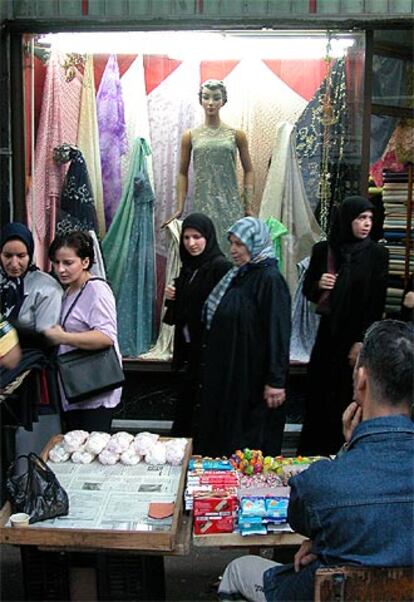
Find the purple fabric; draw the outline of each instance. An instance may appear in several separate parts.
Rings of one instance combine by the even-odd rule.
[[[98,90],[96,102],[101,161],[104,204],[106,227],[109,228],[121,197],[122,191],[121,156],[128,152],[128,141],[119,71],[116,55],[110,55]]]
[[[95,280],[88,283],[69,315],[64,326],[65,330],[72,333],[97,330],[110,338],[113,342],[121,363],[121,356],[119,350],[117,338],[117,317],[114,296],[108,284],[99,280]],[[68,404],[62,388],[60,388],[63,411],[95,408],[103,406],[108,408],[117,406],[121,397],[122,387],[83,402]],[[62,305],[61,322],[62,323],[78,292],[64,298]],[[58,354],[73,350],[73,347],[66,345],[59,345]]]

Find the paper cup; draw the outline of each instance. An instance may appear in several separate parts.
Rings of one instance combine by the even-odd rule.
[[[30,518],[28,514],[24,513],[15,513],[10,516],[10,520],[12,527],[28,527],[29,525],[29,520]]]

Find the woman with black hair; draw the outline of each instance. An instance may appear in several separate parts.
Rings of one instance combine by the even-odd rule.
[[[352,400],[352,370],[366,329],[374,322],[382,318],[385,301],[388,267],[388,252],[385,247],[371,240],[370,233],[372,228],[374,207],[365,197],[353,196],[345,199],[336,212],[328,239],[314,244],[310,263],[304,282],[303,291],[307,299],[315,304],[321,315],[317,336],[312,352],[308,369],[308,391],[305,408],[305,417],[298,452],[303,455],[318,454],[327,455],[336,453],[343,443],[341,420],[343,412]]]
[[[58,355],[75,349],[96,350],[114,345],[121,365],[122,363],[117,340],[117,319],[115,301],[112,291],[107,283],[101,279],[93,278],[90,271],[94,261],[93,239],[86,232],[74,232],[55,238],[49,249],[49,257],[53,264],[54,270],[65,291],[59,324],[47,329],[45,334],[54,345],[59,345]],[[67,431],[78,429],[110,432],[113,408],[120,403],[122,387],[98,395],[85,401],[69,404],[60,386],[62,406]]]
[[[197,394],[198,375],[203,327],[202,322],[202,310],[204,303],[211,291],[222,277],[233,265],[226,259],[218,246],[215,228],[210,218],[200,213],[192,213],[185,218],[182,225],[179,250],[182,266],[180,273],[173,285],[168,285],[165,290],[167,310],[164,319],[166,323],[175,325],[173,367],[178,370],[184,367],[183,383],[177,404],[176,416],[173,426],[173,434],[177,436],[193,436],[194,432],[193,418],[195,401]]]

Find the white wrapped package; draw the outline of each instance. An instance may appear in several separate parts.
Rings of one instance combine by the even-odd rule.
[[[88,431],[80,430],[73,430],[65,434],[63,440],[63,446],[67,452],[72,453],[76,451],[83,446],[87,439],[89,435]]]
[[[113,465],[117,463],[119,459],[119,454],[113,453],[106,448],[98,455],[98,459],[101,464],[106,465]]]
[[[61,463],[67,461],[70,457],[70,453],[66,451],[64,447],[63,442],[59,442],[50,450],[48,455],[48,459],[55,463]]]
[[[170,439],[165,443],[166,451],[166,459],[167,463],[177,466],[182,464],[184,457],[187,443],[187,439]]]
[[[166,447],[164,443],[160,441],[156,441],[145,456],[146,463],[154,465],[157,464],[166,464]]]
[[[154,433],[146,432],[141,432],[135,436],[134,445],[135,443],[135,448],[137,453],[142,456],[146,456],[153,446],[159,439],[159,435]]]
[[[89,464],[95,459],[96,455],[86,451],[85,446],[82,446],[81,448],[71,454],[71,461],[76,464]]]
[[[134,440],[130,445],[128,449],[121,454],[120,459],[121,463],[125,464],[126,465],[135,465],[139,463],[141,461],[142,457],[138,454],[137,453],[135,449]]]
[[[93,431],[90,435],[85,445],[85,451],[86,451],[92,454],[97,455],[105,448],[112,436],[109,433]]]
[[[107,444],[105,449],[111,452],[116,454],[120,454],[127,450],[134,438],[130,433],[124,432],[118,432],[112,436]]]

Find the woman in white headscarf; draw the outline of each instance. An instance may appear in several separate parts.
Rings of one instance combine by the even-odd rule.
[[[251,217],[239,219],[228,231],[232,258],[235,265],[218,283],[208,298],[204,308],[206,332],[202,362],[203,375],[200,385],[201,410],[199,436],[196,440],[196,451],[206,455],[231,455],[236,449],[246,447],[262,449],[265,454],[277,455],[280,451],[285,417],[282,406],[284,401],[289,358],[290,316],[290,296],[285,280],[279,271],[267,227],[261,220]]]

